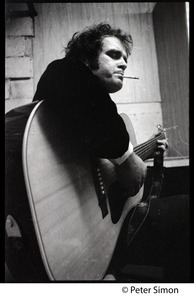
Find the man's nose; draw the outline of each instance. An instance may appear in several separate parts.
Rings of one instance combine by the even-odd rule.
[[[123,57],[121,57],[119,62],[118,67],[122,68],[124,71],[127,67],[127,63]]]

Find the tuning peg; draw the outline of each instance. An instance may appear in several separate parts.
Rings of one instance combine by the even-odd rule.
[[[163,129],[161,125],[159,124],[157,125],[158,131],[163,131]]]

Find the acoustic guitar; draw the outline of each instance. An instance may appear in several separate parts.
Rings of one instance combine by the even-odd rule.
[[[39,263],[36,262],[36,255],[32,255],[31,263],[35,266],[41,262],[49,280],[54,281],[69,281],[102,280],[112,257],[124,220],[131,209],[141,201],[143,193],[143,186],[136,196],[128,198],[116,177],[114,166],[108,159],[92,160],[81,147],[76,146],[72,136],[62,128],[59,121],[52,111],[48,109],[44,101],[31,103],[13,110],[6,114],[6,194],[7,208],[6,216],[11,214],[11,207],[15,201],[17,208],[14,212],[14,217],[19,224],[21,235],[27,236],[27,223],[31,222],[35,232],[36,247],[31,244],[29,251],[34,252],[39,248]],[[156,140],[164,138],[164,134],[162,131],[146,142],[134,147],[134,152],[144,160],[151,156],[155,150],[157,144]],[[123,114],[123,118],[130,135],[133,145],[137,144],[132,124],[127,116]],[[14,268],[11,260],[18,259],[10,254],[10,245],[7,240],[7,250],[9,254],[7,260],[10,268]],[[31,218],[20,211],[24,201],[29,205]],[[38,271],[34,280],[38,281]],[[31,234],[27,238],[30,244]],[[23,189],[25,192],[23,197],[21,193]]]

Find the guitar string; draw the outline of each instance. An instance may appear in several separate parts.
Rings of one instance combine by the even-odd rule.
[[[141,157],[143,157],[141,156],[145,157],[149,155],[154,151],[156,147],[153,146],[156,146],[156,141],[157,140],[153,141],[148,145],[144,145],[140,148],[138,150],[134,149],[134,152]]]
[[[150,156],[150,155],[154,153],[157,148],[156,143],[153,144],[152,142],[152,147],[149,148],[151,149],[147,149],[145,150],[144,148],[144,151],[141,156],[143,160],[144,160]]]
[[[156,143],[153,144],[152,142],[152,147],[149,147],[149,149],[142,149],[145,150],[141,153],[138,153],[137,151],[137,155],[139,155],[142,159],[143,160],[144,160],[150,157],[151,158],[150,156],[153,154],[156,149]]]
[[[154,151],[155,149],[153,147],[153,142],[155,142],[157,138],[152,138],[154,139],[150,140],[149,141],[137,146],[134,148],[134,152],[138,155],[144,160],[149,156],[147,155],[151,155]],[[179,151],[176,149],[176,147],[169,143],[169,147],[173,148],[180,157],[185,158],[185,155],[184,155]],[[164,135],[162,133],[160,137]],[[149,149],[149,147],[150,145],[151,149]],[[146,143],[147,145],[145,148]],[[185,144],[187,144],[186,142]],[[165,135],[164,136],[165,138]]]
[[[146,158],[153,153],[156,147],[154,147],[154,145],[156,146],[156,140],[157,140],[165,135],[163,134],[161,134],[160,137],[157,137],[153,138],[150,140],[134,148],[134,152],[139,156],[140,156],[140,157],[145,159]]]
[[[155,150],[156,147],[153,147],[157,145],[156,140],[153,140],[149,145],[147,144],[144,145],[140,148],[138,148],[137,153],[141,154],[142,152],[142,156],[145,152],[145,154],[149,152],[153,152],[151,151]]]
[[[154,137],[147,141],[141,144],[134,147],[134,150],[135,148],[137,152],[139,150],[143,147],[144,149],[144,146],[148,145],[149,146],[152,142],[155,143],[155,141],[164,137],[165,137],[164,133],[163,132],[160,134],[156,136],[158,137]]]
[[[152,149],[149,145],[148,149],[144,148],[142,148],[142,150],[138,152],[139,151],[135,152],[137,151],[133,151],[144,160],[144,159],[149,157],[152,153],[153,151],[153,147],[156,148],[154,147],[155,143],[154,142]]]

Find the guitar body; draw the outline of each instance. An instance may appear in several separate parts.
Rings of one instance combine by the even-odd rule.
[[[80,145],[76,144],[71,135],[63,129],[54,114],[46,106],[44,101],[17,109],[24,110],[22,121],[8,112],[7,116],[6,165],[6,196],[8,203],[6,211],[6,216],[10,214],[16,218],[21,230],[21,236],[31,234],[27,238],[29,247],[33,253],[26,261],[27,265],[33,256],[32,269],[36,268],[37,272],[33,270],[33,276],[37,276],[36,281],[47,278],[54,281],[102,280],[110,262],[124,221],[128,213],[142,199],[143,187],[135,197],[127,198],[123,195],[116,197],[116,191],[121,189],[114,173],[114,166],[107,160],[103,159],[92,165],[91,159]],[[9,248],[9,237],[7,237],[7,264],[11,271],[16,269],[11,262],[12,257]],[[125,122],[135,145],[135,135],[130,121],[124,116]],[[25,207],[25,213],[20,210],[12,210],[14,200],[18,207]],[[13,155],[17,148],[17,155]],[[17,170],[13,171],[15,166]]]

